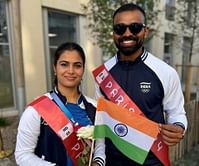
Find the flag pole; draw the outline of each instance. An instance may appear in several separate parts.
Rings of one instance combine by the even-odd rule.
[[[94,139],[92,139],[91,147],[89,161],[89,165],[87,166],[91,166],[92,164],[92,156],[94,148]]]

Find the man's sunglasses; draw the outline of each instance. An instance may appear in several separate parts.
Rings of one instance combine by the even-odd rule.
[[[119,24],[117,24],[113,25],[113,31],[118,35],[123,35],[126,31],[127,27],[129,28],[130,32],[134,35],[138,34],[143,28],[144,26],[145,28],[145,24],[141,23],[133,23],[129,25],[128,25],[121,23]]]

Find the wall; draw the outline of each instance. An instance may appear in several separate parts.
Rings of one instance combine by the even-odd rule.
[[[92,96],[94,95],[94,86],[92,77],[91,72],[97,65],[101,63],[101,59],[100,52],[99,48],[95,45],[93,45],[92,39],[89,32],[85,27],[87,24],[86,19],[84,15],[81,10],[81,4],[87,2],[82,0],[73,0],[73,4],[69,1],[63,0],[49,0],[33,1],[21,0],[20,6],[21,8],[21,20],[22,42],[23,64],[24,64],[25,86],[26,100],[28,104],[31,100],[39,95],[43,94],[47,89],[46,74],[45,68],[44,45],[42,11],[42,7],[46,7],[61,10],[78,14],[80,14],[80,33],[79,40],[80,38],[80,43],[85,50],[87,56],[87,60],[85,73],[83,81],[83,90],[87,95]]]
[[[22,47],[23,59],[24,67],[25,83],[26,101],[29,102],[35,97],[39,95],[40,95],[46,91],[46,73],[44,69],[45,64],[44,53],[43,32],[42,17],[42,13],[40,1],[33,1],[21,0],[21,15]]]

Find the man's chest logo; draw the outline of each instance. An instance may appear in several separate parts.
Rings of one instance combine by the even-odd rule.
[[[140,84],[140,88],[141,92],[146,93],[150,92],[151,88],[151,83],[149,82],[141,82]]]

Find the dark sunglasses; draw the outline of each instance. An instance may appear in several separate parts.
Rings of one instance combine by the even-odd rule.
[[[119,23],[121,24],[117,24],[113,25],[113,31],[118,35],[123,35],[126,31],[127,27],[129,28],[130,32],[134,35],[138,34],[143,28],[144,26],[145,28],[145,24],[141,23],[132,23],[129,25],[125,25],[127,24]]]

